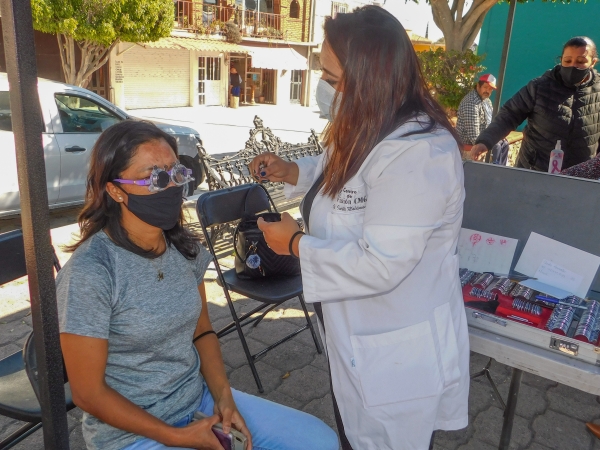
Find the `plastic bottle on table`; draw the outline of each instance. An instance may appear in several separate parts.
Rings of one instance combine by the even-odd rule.
[[[562,141],[558,140],[555,147],[552,151],[550,155],[550,160],[549,165],[548,172],[553,174],[556,173],[560,173],[562,166],[564,156],[564,152],[561,148],[561,142]]]

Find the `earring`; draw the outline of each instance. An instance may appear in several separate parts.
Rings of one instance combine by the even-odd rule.
[[[120,196],[118,197],[120,201],[121,201],[124,199]]]

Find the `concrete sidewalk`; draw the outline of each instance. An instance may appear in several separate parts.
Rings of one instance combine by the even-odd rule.
[[[171,123],[192,127],[199,132],[206,150],[209,154],[229,153],[241,150],[249,136],[249,131],[254,128],[253,121],[256,115],[262,119],[265,126],[270,128],[274,134],[285,142],[297,143],[306,142],[310,134],[310,129],[314,129],[319,134],[327,124],[327,120],[319,118],[320,114],[317,108],[309,108],[296,105],[290,106],[281,106],[259,104],[252,106],[241,106],[237,109],[227,108],[218,106],[204,107],[161,108],[132,110],[128,111],[132,116],[159,121],[167,121]]]

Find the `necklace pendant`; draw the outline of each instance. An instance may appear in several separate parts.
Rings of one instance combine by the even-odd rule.
[[[164,275],[162,271],[160,270],[159,269],[157,276],[157,281],[162,281],[164,279]]]

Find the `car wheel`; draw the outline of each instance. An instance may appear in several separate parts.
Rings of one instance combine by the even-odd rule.
[[[198,162],[188,156],[182,155],[184,156],[180,156],[180,162],[186,167],[192,170],[192,175],[195,180],[185,185],[185,196],[191,196],[199,185],[203,182],[204,175],[204,171],[202,165]]]

